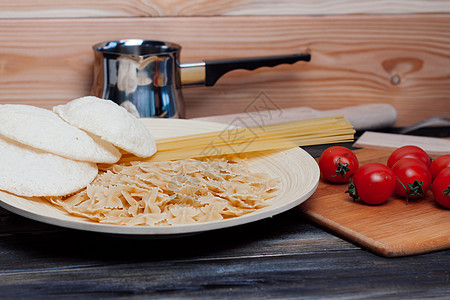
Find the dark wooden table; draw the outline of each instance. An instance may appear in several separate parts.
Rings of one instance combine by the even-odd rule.
[[[342,239],[311,223],[295,208],[272,218],[243,226],[173,239],[129,239],[61,228],[32,221],[0,209],[0,297],[16,299],[31,298],[99,298],[114,297],[135,298],[213,298],[292,298],[387,299],[391,298],[410,299],[437,298],[450,299],[450,250],[415,256],[396,258],[383,258]],[[308,150],[315,156],[321,149],[312,147]]]

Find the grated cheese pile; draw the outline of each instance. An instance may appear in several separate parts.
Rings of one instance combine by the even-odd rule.
[[[108,165],[99,165],[100,172],[96,179],[84,189],[76,194],[64,197],[47,197],[46,199],[71,214],[84,217],[102,223],[122,225],[170,226],[171,225],[215,221],[241,216],[271,204],[269,200],[275,197],[280,184],[279,180],[270,178],[267,174],[250,172],[248,161],[234,157],[201,160],[193,159],[159,162],[133,162],[129,165],[118,164]]]

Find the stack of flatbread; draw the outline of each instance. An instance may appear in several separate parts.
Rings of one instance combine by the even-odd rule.
[[[142,123],[123,108],[111,101],[90,96],[76,99],[64,105],[55,106],[52,111],[45,109],[27,105],[10,104],[0,105],[0,189],[21,196],[60,196],[76,192],[85,187],[94,180],[98,173],[97,163],[114,163],[119,160],[122,152],[128,152],[140,157],[148,157],[156,153],[156,145],[155,140]]]

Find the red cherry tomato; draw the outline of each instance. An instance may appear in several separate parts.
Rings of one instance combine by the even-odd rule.
[[[430,166],[431,162],[431,161],[428,155],[422,148],[415,146],[411,145],[407,145],[396,149],[397,150],[393,151],[388,159],[387,164],[388,167],[392,168],[396,162],[402,158],[413,158],[417,159],[421,161],[428,167]]]
[[[394,192],[396,185],[396,179],[392,170],[384,164],[376,163],[368,163],[357,169],[351,180],[348,191],[347,191],[354,200],[359,199],[367,204],[376,205],[380,204],[388,200]]]
[[[450,167],[447,167],[439,173],[433,182],[432,186],[432,190],[434,198],[438,203],[444,207],[445,207],[450,209]]]
[[[396,162],[392,168],[392,170],[397,178],[397,181],[395,191],[399,196],[406,197],[407,199],[412,198],[416,198],[424,196],[429,189],[431,185],[432,178],[431,173],[429,169],[425,164],[418,160],[414,158],[402,158]]]
[[[327,180],[331,182],[340,183],[344,183],[349,181],[349,179],[354,173],[359,166],[358,160],[355,154],[350,150],[344,147],[338,146],[334,146],[325,150],[322,154],[319,161],[319,166],[322,176]]]
[[[430,169],[432,174],[433,180],[434,180],[439,173],[444,169],[448,167],[450,167],[450,154],[446,154],[448,155],[444,155],[440,156],[434,160],[433,161],[431,164]]]

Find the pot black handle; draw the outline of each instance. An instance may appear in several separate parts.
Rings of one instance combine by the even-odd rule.
[[[298,54],[294,54],[277,56],[260,57],[250,58],[228,59],[218,60],[205,60],[205,86],[213,86],[221,76],[228,72],[233,70],[240,69],[253,70],[262,67],[273,67],[282,64],[292,64],[299,61],[310,61],[311,57],[310,53],[302,53]]]
[[[180,65],[181,71],[181,82],[182,86],[196,86],[200,85],[213,86],[221,76],[230,71],[240,69],[253,70],[262,67],[273,67],[282,64],[292,64],[299,61],[311,61],[311,54],[307,53],[298,53],[294,54],[275,56],[271,56],[248,58],[239,58],[216,60],[208,60],[183,64]]]

